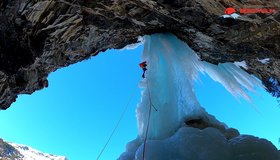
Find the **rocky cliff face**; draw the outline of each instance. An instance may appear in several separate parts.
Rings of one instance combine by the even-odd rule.
[[[7,109],[16,99],[18,94],[29,94],[48,86],[47,77],[49,73],[66,66],[86,59],[110,48],[120,48],[137,41],[138,36],[160,32],[171,32],[187,43],[204,60],[216,64],[226,62],[245,61],[248,67],[247,71],[257,76],[274,96],[280,96],[280,89],[279,85],[280,79],[280,15],[278,11],[280,6],[279,0],[221,0],[217,1],[205,0],[132,0],[101,0],[97,1],[87,0],[1,0],[0,7],[0,109]],[[225,19],[221,17],[227,7],[242,8],[273,8],[277,11],[272,14],[259,14],[243,15],[237,19]],[[263,64],[260,60],[269,58],[268,62]]]

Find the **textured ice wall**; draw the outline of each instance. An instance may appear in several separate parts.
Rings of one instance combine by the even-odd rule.
[[[203,117],[214,123],[218,123],[204,111],[197,100],[193,86],[194,80],[198,78],[198,73],[201,72],[208,74],[212,79],[220,83],[231,93],[236,97],[240,96],[250,101],[250,98],[246,92],[246,90],[254,92],[254,87],[258,86],[262,86],[259,81],[232,63],[228,63],[215,65],[205,62],[199,60],[198,56],[189,48],[187,44],[178,39],[173,34],[153,34],[155,35],[145,37],[145,44],[143,54],[143,60],[147,61],[148,67],[146,74],[146,78],[140,83],[142,88],[144,88],[141,102],[137,109],[137,113],[139,133],[140,137],[143,137],[147,127],[148,113],[150,103],[150,99],[153,104],[158,110],[153,109],[150,121],[151,125],[148,138],[153,139],[160,139],[168,137],[175,133],[184,120],[192,118]]]
[[[141,80],[140,85],[143,89],[142,98],[137,110],[138,127],[139,133],[138,137],[127,145],[126,152],[121,155],[119,160],[142,160],[143,146],[143,141],[146,132],[148,119],[149,107],[151,102],[157,110],[152,108],[145,160],[278,160],[278,151],[270,142],[251,136],[240,136],[238,131],[229,128],[207,113],[200,105],[196,97],[194,89],[194,82],[198,77],[199,72],[207,74],[214,80],[220,83],[234,96],[238,98],[242,97],[250,101],[247,91],[255,92],[255,87],[262,87],[261,83],[251,75],[242,70],[236,65],[232,63],[227,63],[215,65],[206,62],[200,61],[196,54],[184,43],[171,34],[156,34],[145,37],[145,44],[143,54],[143,61],[147,61],[148,67],[146,74],[146,79]],[[186,120],[191,120],[193,119],[202,119],[202,123],[205,127],[199,129],[185,124]]]
[[[275,146],[269,141],[252,136],[246,135],[241,135],[234,137],[228,138],[222,133],[218,129],[210,127],[202,130],[196,128],[186,127],[182,127],[172,136],[163,140],[151,140],[147,141],[146,148],[145,160],[280,160],[280,155]],[[119,160],[142,160],[143,144],[141,146],[141,142],[139,138],[127,144],[127,151],[120,156]]]

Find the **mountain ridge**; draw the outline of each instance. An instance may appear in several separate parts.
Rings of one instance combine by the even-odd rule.
[[[44,153],[42,152],[25,145],[18,144],[4,141],[3,139],[0,139],[0,159],[3,160],[67,160],[67,158],[63,156],[58,156],[51,154]]]

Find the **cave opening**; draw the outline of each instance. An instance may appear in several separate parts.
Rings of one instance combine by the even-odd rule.
[[[132,50],[111,50],[90,59],[57,71],[49,76],[49,87],[30,96],[20,96],[10,109],[6,111],[0,112],[1,137],[6,140],[33,146],[37,149],[47,152],[66,156],[70,159],[94,159],[102,147],[108,136],[125,103],[133,90],[138,93],[131,106],[117,133],[114,137],[109,147],[104,153],[103,159],[116,159],[125,149],[125,144],[136,137],[137,133],[135,113],[135,108],[139,102],[141,89],[138,88],[138,83],[141,79],[142,70],[137,66],[141,61],[142,46]],[[241,133],[254,135],[269,139],[276,145],[278,142],[280,128],[276,126],[276,119],[279,112],[275,99],[263,90],[258,91],[263,97],[263,99],[251,94],[253,101],[259,109],[260,113],[256,112],[249,103],[244,100],[237,101],[219,84],[215,82],[207,75],[201,75],[201,80],[195,83],[196,94],[201,104],[206,110],[231,127],[238,128]],[[186,122],[192,125],[203,129],[207,128],[201,119],[191,119]]]

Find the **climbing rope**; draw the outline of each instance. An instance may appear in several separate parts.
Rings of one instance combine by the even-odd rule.
[[[131,101],[135,95],[136,93],[137,92],[132,92],[132,93],[129,100],[122,113],[114,128],[111,133],[109,137],[99,154],[96,160],[99,160],[103,153],[107,147],[110,141],[117,129],[120,123],[124,116],[127,111]],[[148,133],[149,128],[150,124],[151,111],[153,107],[156,110],[154,111],[158,111],[158,109],[154,106],[152,102],[151,97],[148,81],[147,82],[147,86],[149,98],[149,107],[148,120],[147,127],[144,140],[143,156],[143,160],[144,160],[146,147],[146,144]]]
[[[109,137],[104,146],[100,152],[96,160],[100,160],[99,159],[104,151],[108,145],[111,139],[118,127],[125,114],[127,111],[131,101],[135,95],[136,94],[136,90],[135,92],[132,92],[132,93],[129,100],[124,109],[121,115],[114,128]]]
[[[149,128],[150,124],[151,111],[152,107],[153,106],[156,111],[158,111],[154,106],[151,100],[151,96],[149,86],[148,79],[147,82],[147,86],[149,98],[149,106],[148,119],[146,131],[144,139],[143,151],[142,156],[142,160],[146,159],[145,158],[145,153],[147,146],[146,148],[146,143],[148,135]]]

